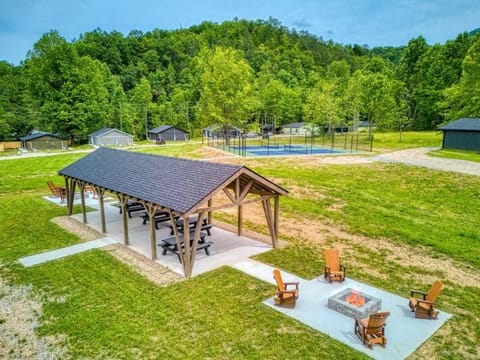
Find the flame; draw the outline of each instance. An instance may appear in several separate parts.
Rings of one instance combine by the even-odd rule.
[[[365,303],[365,297],[361,296],[359,292],[354,290],[352,290],[349,295],[346,296],[345,301],[352,305],[359,307],[363,306]]]

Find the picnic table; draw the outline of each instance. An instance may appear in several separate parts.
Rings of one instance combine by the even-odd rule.
[[[163,239],[159,242],[158,246],[162,247],[163,250],[162,255],[166,255],[168,251],[177,255],[180,262],[181,262],[180,255],[180,251],[184,253],[185,249],[184,248],[184,235],[179,235],[181,245],[181,249],[179,251],[176,240],[175,236]],[[209,251],[209,247],[214,243],[210,241],[205,241],[206,232],[201,232],[200,234],[199,241],[197,245],[197,251],[201,250],[205,251],[206,255],[210,255]],[[190,232],[190,245],[193,246],[193,240],[194,232]]]
[[[127,213],[130,219],[132,217],[131,214],[133,212],[142,211],[146,210],[145,209],[144,205],[138,202],[128,201],[127,200],[126,207]],[[120,209],[119,211],[120,215],[122,212],[122,208],[119,202],[115,204],[111,204],[114,206],[119,208]]]
[[[163,211],[157,211],[154,216],[155,226],[155,227],[158,231],[158,224],[163,222],[170,221],[170,216],[169,212]],[[144,225],[149,221],[149,217],[147,213],[148,212],[144,212],[142,216],[143,220],[143,225]],[[179,216],[174,216],[175,219],[179,218],[177,217]]]
[[[211,232],[212,224],[207,223],[207,219],[203,219],[201,231],[206,231],[209,236],[211,236]],[[176,226],[178,232],[183,233],[184,231],[184,223],[182,218],[177,218],[175,222],[175,226]],[[190,217],[189,220],[189,226],[190,232],[194,231],[198,221],[196,217]],[[174,235],[174,229],[172,224],[167,225],[169,226],[171,230],[170,235]]]

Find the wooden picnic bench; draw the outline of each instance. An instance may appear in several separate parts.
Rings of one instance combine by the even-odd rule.
[[[180,262],[181,262],[180,257],[180,252],[177,245],[176,238],[174,237],[169,237],[161,240],[158,246],[162,247],[163,250],[162,255],[166,256],[167,252],[171,252],[177,255]],[[206,233],[201,231],[199,241],[197,245],[197,251],[204,250],[207,256],[211,255],[209,254],[209,247],[214,243],[210,241],[205,241]],[[183,236],[180,236],[180,241],[182,245],[181,247],[182,255],[184,252],[184,240]],[[193,231],[190,235],[190,239],[191,244],[193,243],[192,239],[194,235]]]
[[[208,223],[207,224],[207,219],[203,219],[202,227],[201,229],[202,231],[206,231],[209,236],[211,236],[211,230],[213,225]],[[184,232],[183,219],[179,218],[177,218],[175,222],[177,230],[181,233],[183,233]],[[189,217],[189,226],[191,233],[195,228],[197,223],[197,219],[195,217],[191,217],[190,219]],[[171,230],[170,235],[173,235],[174,233],[172,224],[167,225],[169,226]]]
[[[158,231],[158,224],[163,222],[170,221],[170,215],[168,212],[162,211],[157,211],[154,216],[155,226],[155,227]],[[145,211],[142,216],[143,220],[143,225],[147,224],[148,220],[149,222],[149,217],[147,213]],[[174,216],[174,220],[178,218],[178,216]]]
[[[145,209],[144,205],[138,202],[128,201],[126,205],[126,210],[129,217],[129,218],[133,217],[131,215],[132,212],[142,211],[145,211]],[[122,208],[120,204],[115,204],[113,205],[119,207],[120,211],[120,215],[122,212]]]

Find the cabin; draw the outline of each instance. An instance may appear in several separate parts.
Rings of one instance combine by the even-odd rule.
[[[117,129],[113,128],[102,128],[88,135],[88,142],[90,145],[99,147],[102,146],[129,146],[133,145],[133,136],[127,133]]]
[[[288,135],[303,135],[311,133],[311,129],[305,127],[307,123],[301,122],[297,122],[288,124],[281,126],[282,132],[283,134]]]
[[[152,129],[148,131],[148,138],[159,143],[163,141],[188,141],[188,133],[181,129],[174,126],[168,125],[162,125]]]
[[[67,141],[63,140],[60,136],[46,132],[34,132],[30,134],[20,138],[21,144],[21,148],[28,151],[42,151],[63,150],[67,149]]]
[[[439,128],[439,129],[443,131],[442,149],[452,149],[476,151],[480,151],[480,118],[461,118]]]
[[[241,129],[238,128],[233,126],[226,127],[218,125],[215,125],[205,128],[202,129],[202,133],[204,137],[209,138],[236,138],[240,137],[242,133]]]

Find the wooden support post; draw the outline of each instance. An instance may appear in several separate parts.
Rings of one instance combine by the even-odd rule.
[[[74,200],[75,188],[76,183],[73,179],[69,179],[69,183],[67,193],[67,200],[68,214],[70,217],[73,213],[73,204]]]
[[[185,276],[190,278],[191,274],[191,254],[190,237],[189,224],[190,226],[189,217],[184,214],[183,217],[183,230],[184,244],[183,242],[184,250],[184,262]],[[181,250],[181,248],[178,249]]]
[[[238,236],[242,236],[243,230],[243,209],[242,205],[239,205],[237,208],[237,234]]]
[[[279,233],[279,204],[280,198],[277,194],[274,198],[274,220],[274,229],[275,237],[273,240],[273,246],[275,249],[278,245]]]
[[[105,190],[102,188],[98,187],[94,187],[99,201],[100,214],[101,220],[102,232],[105,233],[106,233],[106,222],[105,217],[104,198]]]
[[[194,233],[192,250],[190,262],[190,272],[189,276],[191,275],[196,255],[197,247],[200,237],[200,235],[203,223],[204,216],[204,212],[200,212],[198,215],[197,221]]]
[[[213,212],[210,210],[208,212],[208,224],[212,224],[213,216]],[[210,208],[212,207],[213,203],[212,199],[210,198],[207,203],[207,206]]]
[[[176,220],[171,210],[169,208],[168,211],[170,216],[170,220],[172,225],[172,229],[176,240],[177,248],[177,249],[181,249],[182,247],[179,236],[177,227],[176,226]],[[187,277],[186,273],[185,262],[184,253],[180,251],[179,253],[180,261],[181,262],[184,269],[184,273]]]
[[[118,194],[118,198],[120,203],[121,208],[122,218],[124,237],[124,245],[127,246],[129,245],[128,223],[127,209],[126,205],[128,201],[128,197],[123,194]]]
[[[269,231],[272,241],[272,247],[276,246],[275,241],[274,228],[273,226],[271,209],[270,200],[268,199],[263,201],[262,200],[262,204],[264,209],[265,216],[267,223]]]
[[[85,185],[82,181],[80,184],[79,182],[79,187],[81,200],[82,214],[83,221],[86,225],[87,221],[86,208],[85,202],[85,198],[84,193]]]
[[[145,204],[146,211],[149,218],[150,230],[151,255],[151,260],[156,260],[157,258],[157,253],[156,234],[155,219],[156,207],[153,205],[147,205]]]
[[[65,193],[67,204],[67,212],[69,216],[72,214],[70,210],[70,206],[69,189],[69,179],[68,177],[64,177],[65,183],[66,195]]]

